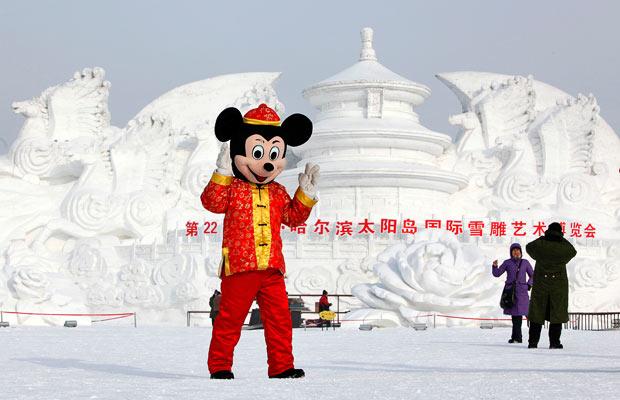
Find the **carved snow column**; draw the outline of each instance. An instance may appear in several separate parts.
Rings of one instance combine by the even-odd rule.
[[[361,32],[362,48],[358,62],[341,72],[306,89],[302,94],[319,111],[314,118],[314,133],[310,141],[294,151],[301,159],[296,170],[285,171],[280,180],[294,190],[299,169],[310,161],[321,165],[320,200],[316,210],[319,216],[342,216],[363,218],[373,214],[397,217],[407,214],[410,218],[439,212],[437,200],[442,199],[466,186],[467,177],[439,169],[437,158],[453,143],[448,135],[432,131],[422,125],[415,110],[432,93],[428,87],[409,80],[393,72],[378,62],[373,45],[373,30],[365,27]]]

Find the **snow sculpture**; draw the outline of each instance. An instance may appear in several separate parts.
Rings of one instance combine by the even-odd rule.
[[[79,288],[72,284],[70,277],[65,274],[55,265],[54,261],[38,256],[21,241],[13,241],[6,251],[6,261],[4,265],[4,274],[9,278],[6,282],[8,287],[9,295],[2,306],[4,311],[13,311],[31,313],[84,313],[89,312],[84,303],[84,294]],[[59,316],[35,316],[24,314],[15,316],[16,320],[21,324],[30,325],[37,325],[42,323],[54,325],[62,325],[67,318]],[[91,324],[89,319],[77,317],[72,319],[77,319],[80,325]]]
[[[607,249],[607,254],[597,257],[579,257],[568,265],[570,291],[569,304],[569,309],[579,311],[611,311],[620,309],[620,267],[618,263],[618,256],[620,253],[620,243],[616,242]]]
[[[14,103],[14,110],[26,118],[18,137],[0,163],[0,306],[3,310],[90,312],[138,311],[142,322],[183,322],[183,310],[202,308],[219,281],[215,277],[219,256],[219,236],[184,239],[185,221],[220,221],[203,210],[198,197],[210,178],[219,148],[212,131],[213,118],[224,108],[232,105],[244,111],[264,101],[281,114],[283,109],[272,86],[279,73],[251,73],[220,76],[174,88],[145,107],[123,128],[111,126],[107,102],[110,87],[100,67],[77,72],[73,79],[46,90],[32,100]],[[608,311],[620,308],[618,269],[620,218],[620,142],[615,132],[607,125],[593,96],[573,96],[532,78],[481,72],[441,73],[437,77],[450,88],[461,102],[462,111],[448,119],[462,131],[456,140],[424,127],[415,109],[431,95],[426,86],[392,72],[378,61],[370,29],[363,29],[361,55],[351,67],[306,89],[303,94],[317,109],[314,140],[295,150],[301,164],[320,161],[324,180],[314,216],[330,221],[386,218],[447,219],[512,221],[566,221],[570,237],[570,222],[591,223],[596,227],[596,238],[571,238],[580,255],[568,266],[571,282],[571,311]],[[397,234],[340,238],[334,235],[316,236],[309,225],[306,236],[283,231],[290,291],[348,293],[359,283],[383,288],[382,277],[375,271],[376,256],[392,246],[416,246]],[[400,308],[384,305],[375,311],[395,324],[410,324],[418,314],[451,300],[450,290],[427,277],[417,263],[411,265],[420,295],[437,295],[435,302],[414,301]],[[481,254],[491,259],[502,257],[513,240],[524,244],[535,237],[529,232],[527,237],[474,238],[464,234],[457,236],[463,249],[475,244]],[[475,295],[483,306],[444,307],[442,312],[489,314],[486,289]],[[450,248],[444,235],[425,233],[429,248]],[[283,182],[296,189],[297,171],[294,165],[281,175]],[[63,323],[61,318],[22,317],[23,323]],[[475,287],[486,288],[486,279],[499,291],[502,282],[488,275]]]
[[[618,165],[618,153],[607,150],[619,147],[617,134],[599,117],[599,108],[594,97],[579,95],[575,98],[559,90],[527,77],[471,72],[438,74],[439,79],[455,92],[463,107],[463,113],[449,117],[452,124],[462,127],[462,134],[457,140],[457,149],[451,160],[459,171],[469,171],[474,177],[474,185],[452,197],[455,202],[462,202],[471,193],[480,200],[479,214],[492,208],[507,213],[519,211],[522,218],[553,214],[557,217],[586,216],[603,228],[604,236],[610,239],[614,237],[613,231],[618,228],[620,204],[618,196],[620,184],[617,174],[610,174]]]
[[[569,276],[571,280],[571,311],[609,311],[617,309],[620,290],[614,271],[616,260],[612,255],[619,246],[620,210],[620,180],[615,171],[620,160],[620,143],[616,134],[599,115],[600,110],[593,95],[573,97],[555,88],[528,78],[473,72],[462,72],[437,75],[458,95],[465,113],[452,117],[452,122],[464,128],[458,146],[463,150],[457,154],[459,168],[485,178],[477,180],[476,197],[485,205],[499,214],[533,220],[555,219],[587,221],[597,226],[597,241],[580,238],[573,238],[581,255],[569,264]],[[469,189],[453,196],[458,203],[468,196]],[[491,138],[495,134],[495,142],[484,138]]]
[[[422,124],[416,110],[430,95],[430,89],[424,85],[407,79],[395,73],[380,63],[373,48],[373,30],[365,27],[361,33],[362,47],[358,61],[348,68],[304,90],[303,95],[319,111],[313,119],[315,138],[294,151],[302,159],[297,165],[303,167],[307,162],[320,163],[324,183],[321,187],[321,202],[317,206],[322,216],[348,216],[363,217],[372,212],[395,216],[407,213],[412,207],[429,215],[437,211],[432,205],[443,202],[451,194],[467,186],[467,177],[455,171],[440,166],[440,156],[453,145],[449,135],[433,131]],[[295,187],[298,168],[283,172],[281,179],[290,189]]]
[[[77,72],[71,80],[46,90],[38,97],[13,104],[13,110],[27,118],[8,155],[0,159],[0,221],[3,227],[0,237],[0,250],[5,256],[0,276],[0,300],[4,311],[75,313],[139,310],[147,322],[183,320],[182,312],[189,308],[204,308],[212,291],[218,285],[216,265],[219,260],[211,260],[208,243],[179,243],[172,233],[190,217],[205,214],[198,197],[211,174],[219,148],[212,131],[212,121],[223,107],[234,105],[244,110],[266,100],[282,113],[282,107],[271,85],[280,74],[256,73],[227,75],[192,83],[172,90],[146,107],[123,129],[111,126],[107,102],[110,86],[101,67]],[[20,317],[20,322],[61,324],[65,318]]]
[[[378,224],[380,218],[422,218],[433,214],[440,215],[449,208],[449,196],[467,186],[468,178],[450,165],[443,167],[441,163],[445,153],[452,147],[451,137],[444,133],[436,132],[424,126],[416,110],[431,93],[428,87],[395,73],[381,63],[373,47],[373,30],[365,27],[361,33],[361,50],[355,63],[344,70],[305,89],[303,95],[318,111],[313,119],[314,127],[313,139],[294,150],[301,160],[297,165],[302,167],[308,162],[320,163],[322,180],[319,196],[320,200],[311,217],[307,235],[285,238],[285,247],[290,287],[303,293],[321,293],[322,289],[348,294],[355,284],[377,281],[372,272],[373,257],[396,241],[395,235],[340,237],[334,234],[336,221],[352,221],[354,225],[365,218]],[[322,237],[313,234],[311,224],[315,218],[331,221],[331,234]],[[290,191],[296,188],[299,169],[293,168],[281,174],[281,181]]]
[[[570,285],[570,311],[615,311],[620,304],[620,286],[616,253],[620,242],[620,181],[614,172],[620,160],[620,145],[617,135],[599,116],[599,108],[593,95],[572,97],[531,77],[510,76],[475,72],[456,72],[437,75],[457,96],[463,105],[463,112],[450,117],[450,122],[462,129],[453,149],[448,150],[441,162],[443,166],[468,174],[470,178],[469,187],[450,196],[450,206],[464,216],[475,216],[484,219],[536,221],[555,220],[589,222],[597,227],[597,239],[571,238],[580,254],[568,266]],[[485,317],[502,313],[496,305],[501,285],[493,284],[488,265],[484,266],[475,289],[470,292],[471,298],[464,302],[451,288],[439,285],[433,280],[435,267],[432,261],[424,267],[402,264],[408,248],[402,244],[390,248],[380,255],[374,271],[380,282],[376,284],[355,286],[352,291],[368,307],[357,311],[349,318],[384,319],[406,325],[414,321],[417,314],[427,311]],[[478,248],[490,257],[504,254],[509,244],[478,241]],[[433,295],[446,296],[450,300],[429,302],[429,289]],[[430,238],[431,247],[443,246],[444,238]],[[429,238],[427,232],[409,247],[415,253],[418,240]],[[533,238],[521,238],[523,244]],[[438,294],[431,291],[441,289]]]
[[[361,284],[353,287],[352,293],[369,308],[354,311],[347,319],[366,320],[388,319],[406,326],[422,321],[426,321],[429,313],[447,314],[453,316],[489,316],[496,313],[497,303],[501,290],[490,277],[488,260],[475,244],[462,244],[452,233],[438,230],[425,230],[416,235],[414,239],[396,244],[386,250],[379,255],[373,269],[380,282],[373,284]],[[456,319],[442,319],[438,322],[453,325],[461,324],[462,320]]]

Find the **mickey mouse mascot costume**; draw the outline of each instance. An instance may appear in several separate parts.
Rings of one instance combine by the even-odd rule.
[[[256,299],[261,311],[268,356],[268,374],[270,378],[300,378],[304,376],[304,370],[294,368],[292,349],[292,325],[284,279],[285,269],[280,232],[283,224],[292,228],[305,222],[315,204],[319,169],[318,165],[307,164],[304,173],[299,174],[299,187],[291,199],[284,187],[273,180],[285,169],[287,147],[303,145],[312,135],[312,122],[303,114],[293,114],[281,122],[278,114],[264,103],[243,115],[234,107],[223,110],[216,119],[215,134],[220,142],[230,142],[230,146],[223,144],[217,162],[217,168],[201,196],[202,205],[211,212],[225,214],[222,250],[220,310],[214,326],[209,350],[208,365],[212,379],[234,379],[232,370],[234,348],[239,340],[242,326],[252,302]]]

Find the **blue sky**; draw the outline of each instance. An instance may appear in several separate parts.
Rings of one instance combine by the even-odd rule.
[[[289,113],[302,112],[312,115],[313,110],[300,94],[303,89],[348,67],[357,60],[360,46],[359,30],[368,25],[375,30],[375,47],[380,62],[399,74],[430,87],[434,93],[419,110],[422,122],[433,129],[454,135],[456,129],[447,123],[448,116],[460,110],[456,97],[434,77],[434,73],[461,70],[477,70],[511,74],[532,75],[571,94],[594,92],[601,107],[601,115],[618,131],[620,126],[620,26],[617,22],[620,6],[617,1],[339,1],[254,1],[242,2],[110,0],[104,2],[23,0],[0,2],[0,137],[11,143],[19,131],[24,118],[11,112],[10,102],[31,98],[47,87],[67,80],[75,71],[85,67],[102,66],[112,84],[110,107],[113,125],[123,126],[146,104],[176,86],[226,73],[258,71],[282,71],[283,75],[276,88]]]

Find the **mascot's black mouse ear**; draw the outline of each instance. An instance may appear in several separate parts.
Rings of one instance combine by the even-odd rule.
[[[312,134],[313,126],[311,120],[304,115],[298,113],[291,115],[284,120],[281,125],[282,133],[287,145],[295,147],[303,144],[308,141]]]
[[[216,120],[214,129],[216,137],[219,141],[224,142],[229,141],[232,137],[239,129],[243,121],[243,118],[241,113],[237,108],[233,107],[229,107],[222,111],[218,116]]]

